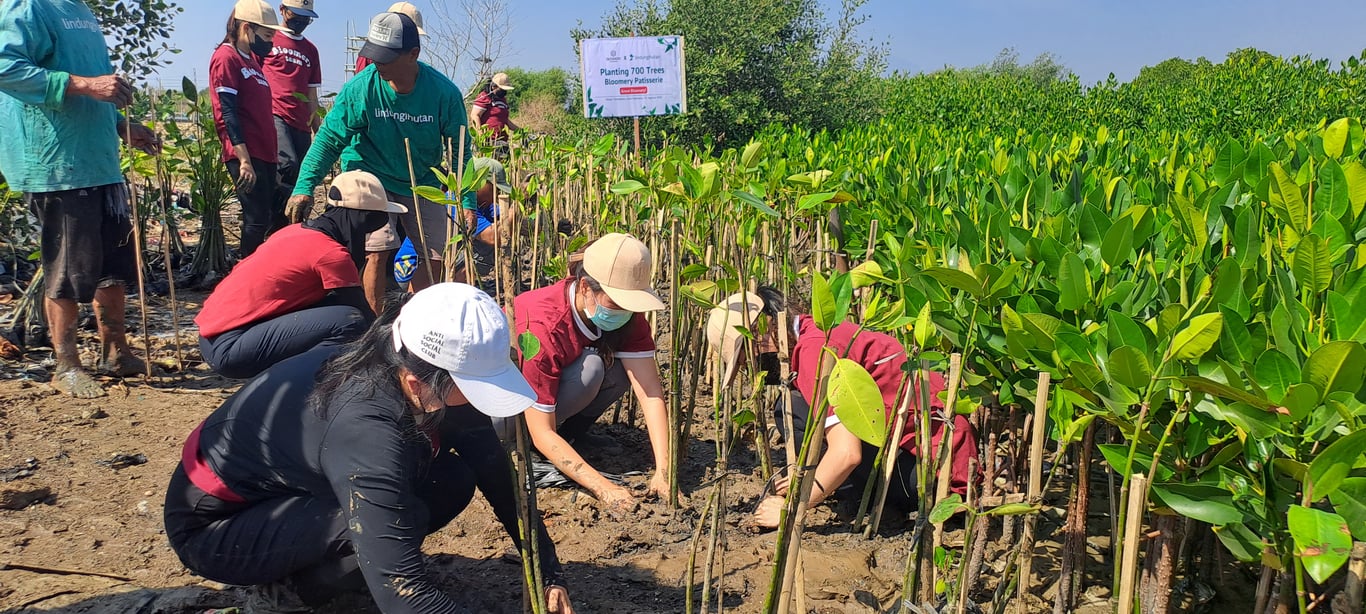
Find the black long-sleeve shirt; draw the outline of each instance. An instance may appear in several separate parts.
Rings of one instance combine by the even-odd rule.
[[[311,496],[336,500],[346,517],[353,546],[368,587],[381,610],[386,613],[445,614],[467,611],[432,583],[426,574],[421,547],[429,525],[419,493],[436,448],[409,412],[409,405],[395,386],[379,386],[377,392],[367,395],[364,381],[349,382],[337,394],[324,419],[305,405],[319,367],[336,349],[320,348],[276,365],[242,389],[205,420],[200,437],[200,450],[205,462],[233,492],[250,502],[283,496]],[[518,541],[518,518],[512,469],[488,418],[467,405],[447,408],[440,418],[440,447],[455,453],[473,470],[478,487],[514,541]],[[537,518],[538,544],[543,574],[548,583],[558,580],[561,570],[555,551],[542,522]]]

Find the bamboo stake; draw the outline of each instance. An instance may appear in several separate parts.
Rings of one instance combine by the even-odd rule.
[[[912,378],[906,377],[899,405],[894,418],[892,427],[884,444],[882,472],[871,509],[871,518],[864,528],[864,538],[870,538],[878,531],[886,498],[894,472],[896,459],[899,452],[900,439],[909,415],[911,402],[917,392],[912,383]]]
[[[125,187],[128,191],[130,212],[134,236],[134,246],[140,314],[140,324],[145,356],[144,364],[146,377],[150,379],[152,375],[152,358],[147,319],[147,298],[145,288],[145,280],[142,233],[138,201],[136,195],[136,183],[128,180]],[[126,141],[131,144],[132,140],[131,118],[125,118],[125,125]]]
[[[443,249],[445,279],[453,279],[454,275],[454,263],[451,252],[451,238],[455,237],[455,217],[451,211],[447,211],[446,220],[446,230],[447,242]],[[455,158],[453,149],[454,147],[452,140],[449,138],[445,139],[446,147],[446,165],[450,172],[457,172],[453,166],[453,162]],[[460,208],[460,204],[456,206],[457,210]],[[416,205],[416,199],[414,201]]]
[[[1034,408],[1030,446],[1030,458],[1028,492],[1028,501],[1032,504],[1039,504],[1041,499],[1042,469],[1049,386],[1051,382],[1051,374],[1043,371],[1039,376]],[[1018,597],[1023,600],[1025,596],[1030,590],[1032,582],[1032,560],[1034,552],[1034,532],[1038,513],[1031,513],[1025,520],[1023,539],[1023,558],[1020,565],[1020,580],[1018,586]]]
[[[826,406],[823,400],[827,389],[828,379],[835,363],[835,358],[830,352],[822,351],[820,374],[812,402],[812,417],[808,419],[807,428],[813,431],[807,453],[802,455],[794,472],[793,482],[798,486],[795,491],[789,486],[789,497],[795,496],[795,508],[790,522],[791,532],[783,563],[781,587],[777,607],[777,614],[788,614],[791,608],[794,585],[808,500],[814,480],[814,471],[808,472],[800,465],[804,461],[810,462],[820,458],[823,447],[825,432],[823,415],[817,418],[816,411]]]
[[[180,335],[181,330],[174,273],[171,261],[171,250],[174,237],[172,236],[173,230],[170,225],[163,222],[166,238],[163,244],[163,259],[168,285],[171,310],[177,371],[183,371],[184,366]],[[162,189],[161,207],[164,220],[170,220],[170,211],[167,202],[167,189]],[[157,156],[158,175],[162,175],[164,171],[162,159]],[[169,187],[169,176],[163,185]],[[150,363],[150,355],[147,359]]]
[[[434,284],[438,282],[431,265],[431,254],[426,243],[426,238],[420,209],[421,199],[416,192],[417,183],[411,151],[410,139],[405,138],[405,150],[410,178],[410,187],[413,199],[413,213],[417,221],[419,232],[419,245],[421,252],[421,257],[427,269],[429,283]]]
[[[1144,474],[1136,473],[1131,477],[1130,494],[1121,562],[1121,570],[1118,614],[1132,614],[1134,607],[1135,575],[1139,553],[1139,538],[1142,525],[1142,515],[1146,504],[1147,478]]]
[[[961,383],[962,369],[962,354],[956,352],[950,355],[950,369],[945,406],[944,426],[941,431],[941,441],[934,459],[938,467],[936,479],[935,505],[947,498],[951,485],[955,412],[958,389]],[[935,550],[939,549],[943,542],[942,524],[934,527],[932,540]],[[937,586],[940,571],[939,566],[933,566],[933,577]],[[932,411],[928,406],[925,411]]]

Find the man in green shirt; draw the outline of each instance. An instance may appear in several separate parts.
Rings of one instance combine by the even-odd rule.
[[[449,237],[445,206],[418,198],[412,193],[406,145],[411,147],[411,163],[418,185],[440,187],[432,168],[444,166],[447,140],[457,142],[467,123],[463,94],[446,76],[419,60],[420,48],[418,29],[412,19],[402,13],[383,13],[375,17],[360,55],[374,63],[344,84],[302,164],[286,213],[296,222],[312,208],[312,192],[339,159],[342,171],[363,170],[378,176],[392,201],[407,205],[409,213],[395,216],[389,227],[371,234],[366,243],[366,264],[361,281],[368,301],[377,314],[383,311],[382,298],[393,258],[401,243],[394,224],[401,224],[420,253],[425,246],[427,261],[441,261]],[[425,264],[420,264],[411,282],[414,292],[433,284]],[[467,219],[473,217],[473,194],[466,196]],[[469,160],[472,147],[467,136],[464,160]],[[441,271],[439,263],[432,263],[432,272]]]
[[[131,138],[131,145],[150,150],[156,146],[156,136],[143,125],[128,126],[116,109],[132,102],[133,86],[113,72],[101,26],[82,0],[0,1],[0,127],[0,172],[13,190],[22,192],[41,227],[41,261],[45,275],[44,304],[56,361],[52,386],[80,399],[102,396],[106,393],[82,366],[75,339],[78,302],[93,302],[102,347],[97,368],[120,377],[142,372],[146,365],[129,351],[125,330],[125,285],[137,276],[128,195],[120,167],[119,137]]]

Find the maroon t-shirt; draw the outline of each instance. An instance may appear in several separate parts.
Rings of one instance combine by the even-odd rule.
[[[509,106],[506,101],[506,97],[496,98],[486,91],[480,94],[473,103],[475,110],[484,110],[483,126],[490,130],[494,139],[505,140],[507,136],[506,127],[509,117]]]
[[[533,407],[542,412],[551,413],[555,412],[560,381],[564,369],[580,357],[584,349],[601,337],[601,332],[590,323],[584,321],[571,301],[575,281],[567,279],[553,285],[520,294],[514,298],[514,320],[517,334],[532,332],[541,343],[540,352],[522,364],[523,375],[536,393],[537,397]],[[613,354],[617,358],[653,358],[656,349],[649,323],[642,314],[636,313],[626,325],[622,343]]]
[[[897,395],[904,375],[902,368],[908,358],[905,349],[898,340],[887,334],[865,330],[850,322],[839,324],[830,331],[828,340],[811,318],[799,316],[794,324],[797,336],[792,348],[791,365],[796,374],[795,386],[814,409],[814,395],[820,364],[822,348],[828,346],[840,357],[855,361],[866,369],[877,384],[882,396],[889,428],[900,405]],[[975,433],[965,416],[955,415],[954,424],[951,487],[955,492],[964,493],[969,479],[970,460],[976,457],[978,448]],[[916,431],[920,391],[915,390],[909,404],[910,413],[898,441],[900,448],[912,453],[917,453]],[[931,407],[938,413],[943,410],[946,381],[942,374],[930,371],[921,383],[928,386]],[[937,451],[942,435],[944,421],[932,420],[932,446]],[[840,423],[833,406],[828,408],[824,424],[827,429]]]
[[[261,65],[271,88],[273,96],[272,113],[293,128],[304,131],[310,131],[311,117],[310,103],[306,100],[301,100],[296,94],[311,96],[311,89],[322,87],[322,73],[318,50],[310,40],[283,32],[275,32],[272,53],[265,57]]]
[[[345,247],[322,232],[293,224],[275,233],[252,254],[238,263],[207,299],[195,321],[202,337],[211,338],[228,331],[298,310],[321,301],[330,290],[360,286],[359,274],[350,254]]]
[[[278,163],[277,137],[271,110],[272,101],[271,88],[259,65],[253,57],[241,53],[229,43],[222,43],[211,57],[209,75],[209,86],[216,127],[223,147],[223,160],[227,161],[235,158],[222,113],[220,94],[234,94],[237,98],[237,116],[249,155],[268,163]]]
[[[362,56],[358,56],[356,62],[354,72],[356,74],[358,74],[373,63],[370,59]]]

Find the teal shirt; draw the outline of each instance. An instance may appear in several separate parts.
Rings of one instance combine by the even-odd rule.
[[[118,113],[114,105],[82,96],[66,96],[71,75],[90,77],[112,74],[113,70],[100,24],[87,6],[81,0],[4,0],[0,2],[0,94],[0,170],[13,190],[34,193],[79,189],[123,182],[119,157]]]
[[[374,65],[369,66],[349,80],[339,92],[302,164],[293,195],[310,195],[339,158],[342,171],[364,170],[377,176],[387,191],[404,196],[412,195],[405,139],[410,140],[413,165],[418,184],[441,188],[431,167],[444,167],[446,139],[458,144],[461,128],[468,127],[464,99],[460,89],[440,72],[424,63],[419,63],[420,70],[413,91],[399,95],[379,74]],[[468,162],[472,156],[471,136],[467,133],[464,159]],[[473,208],[471,193],[466,199],[465,207]]]

